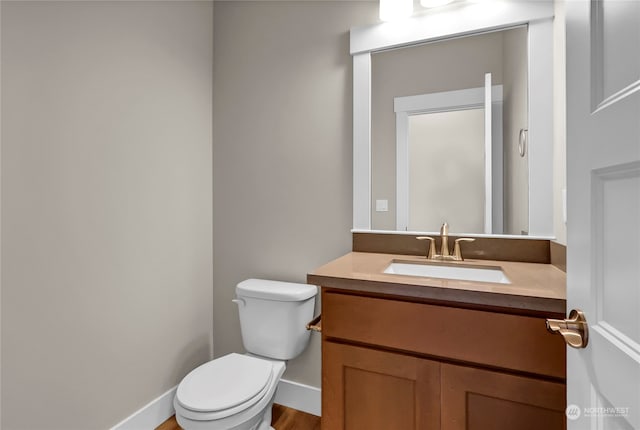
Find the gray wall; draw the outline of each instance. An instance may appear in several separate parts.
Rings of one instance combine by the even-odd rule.
[[[2,2],[2,330],[2,429],[100,429],[110,427],[178,383],[185,373],[211,356],[212,322],[212,148],[211,143],[212,91],[212,4],[204,2]]]
[[[216,2],[214,29],[214,348],[216,356],[242,350],[237,310],[231,301],[236,283],[246,278],[254,277],[303,282],[309,271],[351,250],[352,195],[352,71],[348,32],[351,27],[377,22],[378,2]],[[320,387],[320,337],[314,334],[311,345],[303,355],[289,363],[285,378]]]

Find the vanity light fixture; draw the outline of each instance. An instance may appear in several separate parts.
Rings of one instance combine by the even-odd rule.
[[[443,6],[453,2],[455,0],[420,0],[420,4],[424,7],[427,8],[431,8]]]
[[[393,21],[410,17],[413,13],[413,0],[380,0],[379,11],[379,16],[381,21]]]

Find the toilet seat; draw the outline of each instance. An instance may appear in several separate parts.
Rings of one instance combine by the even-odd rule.
[[[274,371],[272,362],[254,357],[232,353],[204,364],[195,369],[186,376],[178,387],[175,400],[182,410],[182,415],[195,420],[211,420],[224,418],[247,409],[264,397],[274,383]]]

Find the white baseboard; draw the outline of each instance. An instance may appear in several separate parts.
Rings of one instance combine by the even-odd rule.
[[[275,398],[275,403],[291,408],[312,414],[317,416],[321,416],[321,389],[319,388],[282,379],[279,383]]]
[[[153,430],[176,413],[173,406],[173,401],[178,385],[172,388],[130,416],[114,426],[109,430]]]
[[[153,430],[176,413],[173,406],[173,401],[177,387],[176,386],[166,392],[110,429],[111,430]],[[317,416],[321,416],[321,389],[287,380],[281,380],[278,385],[278,389],[276,393],[275,403],[291,408],[312,414]]]

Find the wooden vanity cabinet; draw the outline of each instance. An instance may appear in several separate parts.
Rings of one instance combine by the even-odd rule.
[[[322,288],[322,430],[329,430],[421,430],[430,429],[462,430],[565,429],[565,346],[563,340],[546,332],[545,318],[423,303]]]

